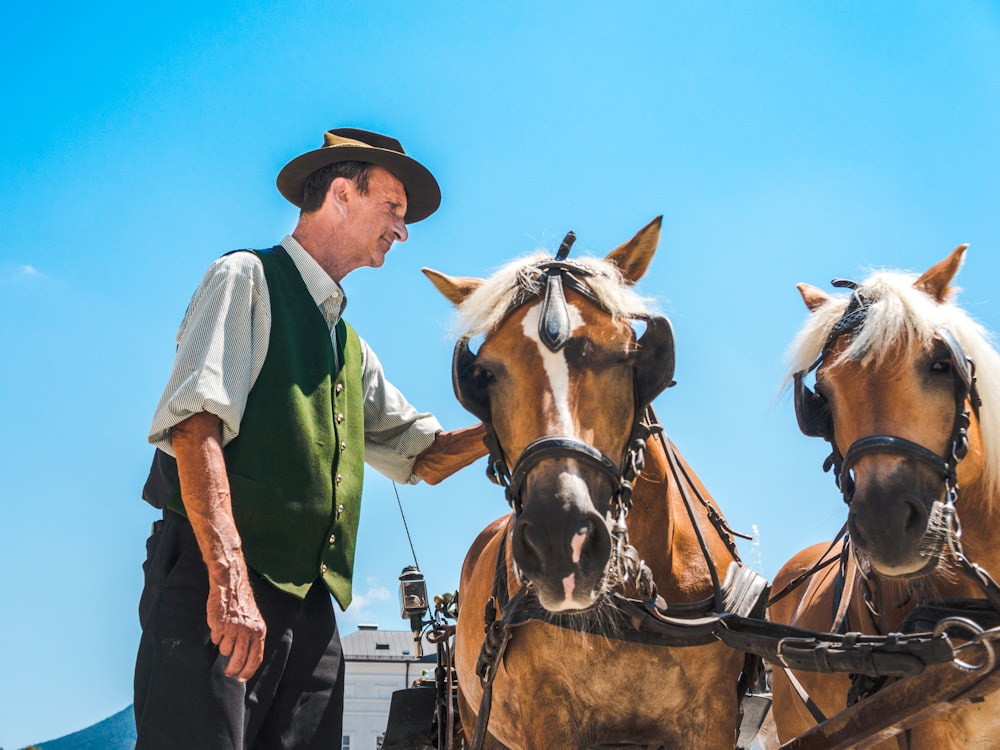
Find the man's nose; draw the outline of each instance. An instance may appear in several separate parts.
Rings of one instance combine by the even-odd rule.
[[[408,238],[408,230],[404,220],[399,218],[396,223],[394,229],[398,242],[405,242]]]

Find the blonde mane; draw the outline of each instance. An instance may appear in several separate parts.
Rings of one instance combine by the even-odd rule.
[[[871,302],[866,322],[856,331],[849,344],[834,361],[852,359],[874,366],[881,366],[887,353],[898,343],[911,351],[917,348],[927,351],[932,345],[935,332],[941,328],[949,329],[975,364],[978,391],[982,401],[979,416],[985,462],[984,489],[991,496],[1000,491],[1000,357],[993,345],[991,335],[950,299],[941,304],[929,295],[913,286],[918,276],[899,272],[882,271],[873,274],[856,290]],[[833,328],[842,319],[850,300],[850,294],[838,294],[811,313],[787,352],[789,366],[785,383],[789,382],[795,372],[808,369],[820,354]]]
[[[513,261],[503,266],[461,303],[456,327],[460,336],[486,335],[494,331],[507,316],[514,305],[526,295],[539,288],[544,271],[538,268],[537,263],[553,258],[546,250]],[[599,301],[602,307],[616,319],[643,317],[653,313],[652,301],[637,294],[627,283],[615,263],[593,257],[584,256],[574,259],[571,264],[586,270],[577,277],[586,284]]]

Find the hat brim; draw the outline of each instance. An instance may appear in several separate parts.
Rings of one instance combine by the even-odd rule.
[[[407,224],[418,222],[426,218],[436,211],[441,201],[441,193],[437,181],[427,168],[407,155],[394,151],[376,147],[346,144],[320,148],[303,154],[293,159],[281,169],[277,178],[278,191],[290,202],[301,209],[304,198],[304,188],[307,178],[315,171],[330,164],[346,161],[355,161],[371,163],[385,168],[401,181],[407,194],[407,209],[404,219]]]

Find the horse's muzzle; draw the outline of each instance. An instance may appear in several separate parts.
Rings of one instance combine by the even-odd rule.
[[[860,472],[848,519],[848,527],[853,543],[879,574],[889,577],[905,578],[925,575],[935,569],[947,529],[941,529],[931,508],[942,503],[944,488],[940,478],[926,467],[895,459],[896,468],[883,475],[867,477],[864,471]]]
[[[591,496],[592,488],[611,497],[610,483],[602,477],[585,477],[574,467],[567,466],[567,460],[560,460],[536,470],[526,484],[521,511],[518,516],[512,534],[512,552],[515,563],[524,577],[534,586],[540,603],[551,612],[567,612],[584,610],[594,606],[603,593],[611,551],[611,538],[606,517],[599,513]]]

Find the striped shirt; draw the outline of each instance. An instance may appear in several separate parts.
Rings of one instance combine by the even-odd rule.
[[[155,413],[148,441],[173,456],[169,430],[195,413],[208,412],[220,418],[223,426],[223,446],[237,437],[249,393],[255,383],[267,355],[271,318],[270,300],[262,264],[253,253],[239,252],[224,256],[212,264],[194,293],[177,334],[177,349],[172,372]],[[413,484],[420,480],[412,471],[415,456],[431,445],[442,427],[432,414],[418,412],[384,376],[381,364],[367,343],[362,339],[362,384],[364,397],[365,459],[368,464],[395,481]],[[289,254],[332,332],[347,303],[343,290],[292,236],[286,236],[281,244]]]

